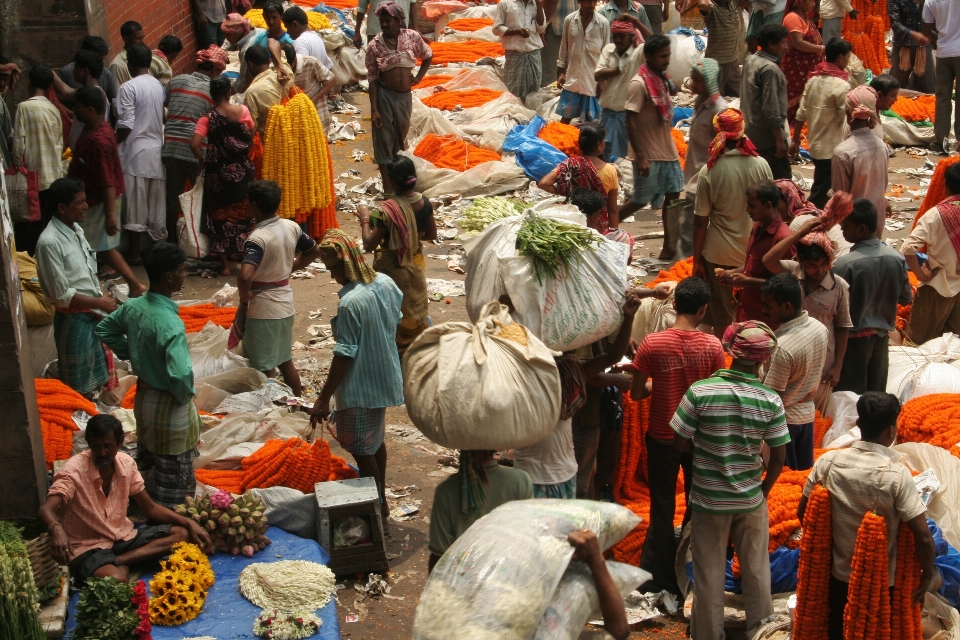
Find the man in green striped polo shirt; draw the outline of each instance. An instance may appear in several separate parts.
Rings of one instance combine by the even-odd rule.
[[[675,435],[674,445],[684,451],[693,451],[693,479],[689,505],[691,509],[691,551],[693,560],[695,591],[692,614],[691,633],[693,640],[718,640],[723,638],[724,586],[727,543],[731,536],[740,561],[748,637],[753,637],[764,619],[773,614],[768,548],[768,516],[766,497],[781,471],[785,457],[785,445],[790,442],[782,401],[776,392],[760,383],[756,376],[759,367],[777,348],[777,340],[773,331],[762,322],[749,321],[730,325],[724,333],[723,345],[733,358],[731,369],[720,369],[714,376],[694,383],[686,393],[671,422]],[[765,477],[760,451],[764,441],[771,448]]]

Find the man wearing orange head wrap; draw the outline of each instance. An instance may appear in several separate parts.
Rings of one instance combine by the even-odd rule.
[[[864,198],[870,200],[876,208],[880,219],[877,229],[877,237],[881,238],[883,230],[883,220],[888,209],[885,194],[887,189],[889,161],[884,142],[873,134],[872,129],[878,122],[876,108],[878,93],[869,86],[863,85],[847,93],[845,106],[847,122],[852,134],[835,148],[832,163],[832,187],[834,192],[843,191],[850,193],[855,198]]]

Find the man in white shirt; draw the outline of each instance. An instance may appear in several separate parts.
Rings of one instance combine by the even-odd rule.
[[[642,23],[638,18],[626,14],[612,21],[610,26],[612,42],[604,46],[594,74],[600,94],[599,103],[601,108],[600,123],[606,130],[606,150],[611,161],[620,158],[626,158],[629,153],[629,140],[626,127],[626,101],[628,85],[639,69],[644,60],[643,50]]]
[[[497,6],[493,28],[494,35],[498,36],[505,51],[504,82],[511,93],[523,101],[529,93],[537,91],[542,83],[542,64],[540,51],[543,46],[542,37],[546,28],[545,10],[542,0],[502,0]]]
[[[317,32],[312,30],[308,26],[308,19],[305,11],[298,6],[292,6],[284,12],[282,20],[288,34],[295,40],[294,47],[297,54],[314,58],[327,69],[332,69],[333,63],[327,53],[324,42]]]
[[[149,73],[152,56],[150,49],[144,44],[134,44],[126,54],[130,79],[119,88],[117,100],[117,131],[120,159],[124,174],[126,190],[123,205],[123,227],[130,232],[128,262],[131,266],[143,263],[140,256],[140,233],[148,232],[154,241],[164,240],[167,236],[165,213],[165,175],[161,155],[163,140],[163,121],[165,92],[161,83]]]
[[[557,86],[563,89],[556,107],[556,113],[561,116],[561,122],[568,125],[575,117],[582,123],[599,118],[600,107],[596,97],[597,83],[594,75],[602,50],[610,41],[610,25],[606,18],[595,10],[597,0],[578,0],[579,10],[568,15],[564,20],[563,32],[557,64]]]
[[[937,45],[936,80],[936,114],[935,133],[937,145],[941,147],[950,132],[951,108],[954,83],[960,76],[960,4],[955,0],[926,0],[922,14],[923,24],[923,34]],[[954,136],[960,141],[960,101],[958,101],[954,113]]]
[[[911,233],[905,240],[901,249],[908,266],[920,282],[914,301],[910,319],[906,328],[906,336],[917,345],[941,336],[945,331],[960,333],[960,261],[957,256],[960,245],[960,164],[954,164],[947,169],[945,177],[946,198],[920,217]],[[918,251],[925,251],[930,258],[921,265],[917,255]]]

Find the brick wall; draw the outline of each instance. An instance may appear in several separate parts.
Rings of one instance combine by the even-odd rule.
[[[120,34],[120,25],[129,20],[134,20],[143,25],[145,32],[145,43],[152,49],[156,48],[161,38],[166,35],[175,35],[182,41],[184,49],[171,66],[175,75],[191,70],[196,56],[196,34],[190,0],[148,0],[144,1],[116,0],[102,0],[105,15],[106,33],[97,34],[105,38],[110,45],[110,59],[123,48],[123,43]]]

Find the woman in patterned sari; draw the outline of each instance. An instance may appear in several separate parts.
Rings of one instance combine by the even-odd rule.
[[[204,178],[203,199],[203,228],[211,240],[210,254],[219,254],[222,275],[227,276],[231,274],[228,257],[242,254],[244,243],[255,221],[247,211],[247,188],[255,178],[254,166],[249,156],[256,127],[246,106],[229,104],[230,81],[223,77],[211,79],[210,93],[216,107],[208,114],[199,119],[190,147],[200,163]],[[201,151],[201,143],[206,136],[207,142],[206,152]]]
[[[539,181],[538,186],[545,191],[564,196],[569,200],[576,188],[584,188],[596,191],[604,196],[604,204],[595,229],[602,234],[619,227],[618,212],[618,194],[619,182],[618,173],[614,165],[603,160],[606,132],[603,126],[596,123],[587,123],[580,128],[579,145],[582,155],[570,157],[559,164],[557,168]]]
[[[362,205],[358,207],[364,251],[375,251],[374,270],[391,277],[403,294],[401,322],[397,329],[396,342],[400,356],[429,324],[427,309],[428,303],[425,274],[425,264],[421,240],[432,241],[436,239],[437,232],[432,205],[428,199],[414,190],[417,178],[413,162],[406,156],[397,156],[382,166],[389,183],[384,185],[386,193],[395,193],[371,213]]]
[[[809,75],[820,62],[824,61],[825,47],[813,16],[817,5],[816,0],[789,0],[782,24],[789,30],[790,47],[781,60],[780,66],[787,80],[788,106],[788,122],[792,129],[797,111]]]

